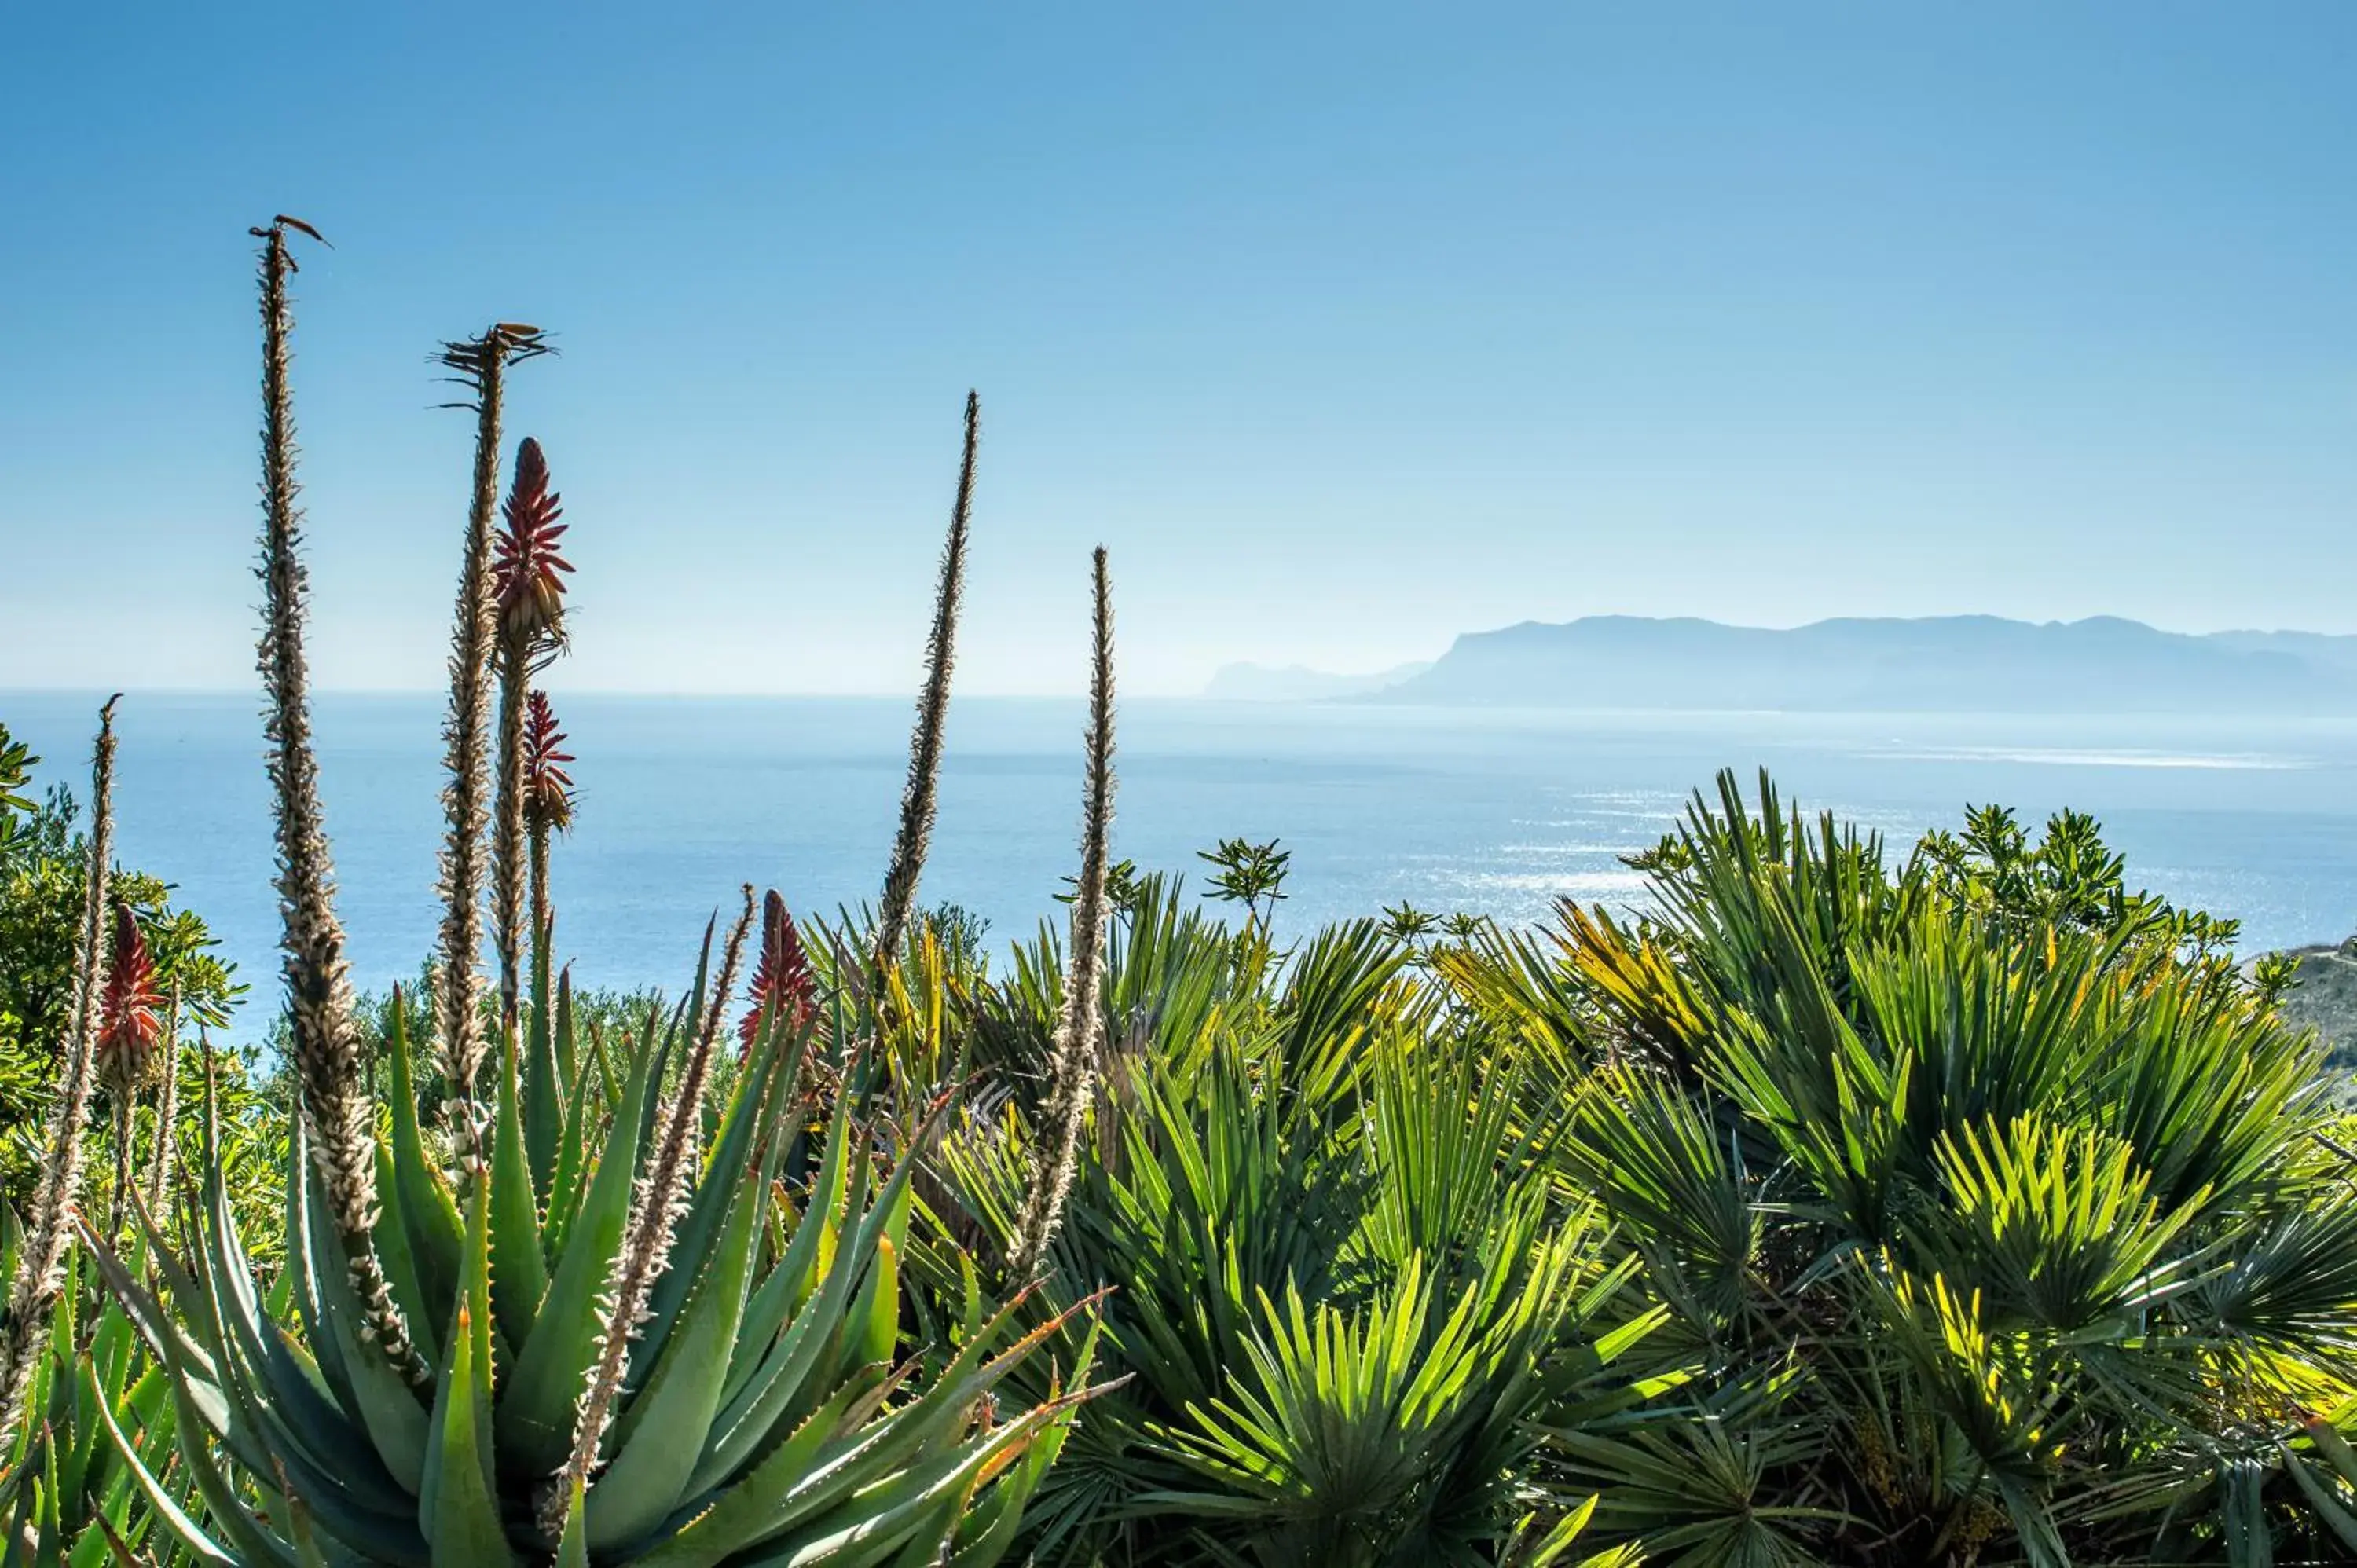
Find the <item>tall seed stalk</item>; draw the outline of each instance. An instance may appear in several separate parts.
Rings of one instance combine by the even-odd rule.
[[[361,1330],[413,1383],[431,1378],[408,1335],[374,1250],[376,1144],[363,1039],[354,1018],[341,928],[334,908],[334,878],[311,737],[304,632],[307,611],[307,571],[300,556],[301,526],[289,367],[291,318],[286,285],[296,267],[285,242],[289,227],[318,238],[310,227],[283,216],[254,233],[265,241],[262,263],[264,532],[259,575],[264,582],[265,623],[258,655],[265,695],[266,768],[274,789],[284,975],[300,1115],[363,1318]]]
[[[482,902],[489,854],[490,689],[497,623],[493,577],[493,522],[497,511],[505,371],[548,349],[542,332],[529,326],[500,322],[476,338],[445,343],[436,358],[472,396],[454,406],[471,409],[478,416],[468,529],[455,608],[449,671],[452,695],[445,727],[446,835],[440,865],[444,908],[436,969],[436,1008],[447,1112],[463,1167],[473,1173],[482,1165],[482,1114],[475,1100],[475,1080],[488,1048],[481,1016]]]
[[[178,1027],[181,997],[180,983],[177,976],[173,980],[164,1036],[161,1081],[158,1090],[155,1143],[145,1185],[146,1201],[151,1213],[160,1216],[165,1213],[165,1195],[168,1189],[175,1154],[176,1133]]]
[[[942,558],[934,612],[927,644],[927,672],[920,698],[897,835],[882,891],[871,962],[880,970],[896,957],[909,919],[936,813],[942,741],[953,666],[956,623],[962,598],[978,442],[978,395],[970,391],[965,409],[962,463],[950,526]]]
[[[83,1163],[83,1142],[94,1081],[99,1003],[108,964],[104,938],[113,827],[112,785],[116,744],[112,721],[119,693],[102,707],[92,768],[92,822],[87,847],[83,916],[76,959],[75,1001],[60,1078],[45,1143],[45,1157],[0,1332],[0,1452],[6,1452],[14,1442],[42,1345],[48,1336],[50,1313],[61,1287]]]
[[[1081,1144],[1101,1047],[1102,1024],[1100,996],[1106,936],[1108,844],[1114,790],[1113,628],[1107,552],[1100,546],[1093,554],[1093,650],[1081,870],[1071,908],[1069,971],[1050,1060],[1049,1091],[1041,1111],[1043,1157],[1032,1166],[1011,1250],[1008,1277],[1020,1284],[1041,1274],[1077,1170]]]

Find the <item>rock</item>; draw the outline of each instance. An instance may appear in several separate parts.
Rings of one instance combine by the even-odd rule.
[[[2280,1011],[2287,1023],[2315,1029],[2327,1048],[2329,1064],[2341,1074],[2357,1073],[2357,937],[2336,946],[2293,950],[2287,955],[2298,961],[2296,979],[2282,999]]]

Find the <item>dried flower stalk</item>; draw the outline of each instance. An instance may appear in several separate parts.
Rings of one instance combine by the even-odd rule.
[[[332,859],[317,791],[317,767],[312,746],[304,639],[308,575],[300,556],[300,525],[291,391],[287,280],[296,268],[285,244],[288,219],[254,232],[265,242],[262,271],[264,346],[264,533],[260,575],[264,585],[265,623],[258,656],[266,698],[267,770],[274,789],[284,972],[300,1114],[364,1318],[361,1329],[411,1380],[424,1382],[431,1374],[410,1340],[373,1249],[372,1229],[376,1217],[374,1117],[368,1095],[364,1043],[355,1022],[339,922],[335,912]]]
[[[464,1165],[471,1173],[481,1166],[482,1112],[474,1097],[475,1080],[488,1048],[481,1015],[482,902],[489,854],[490,687],[497,627],[493,575],[493,522],[497,508],[505,371],[548,349],[541,331],[524,325],[501,323],[469,339],[446,343],[436,357],[473,395],[461,404],[478,414],[471,499],[452,632],[450,709],[446,723],[446,839],[441,859],[441,887],[445,907],[438,947],[436,1019],[448,1112]]]
[[[181,999],[179,981],[175,977],[171,990],[165,1031],[161,1081],[158,1091],[156,1138],[145,1187],[148,1208],[159,1217],[167,1212],[165,1197],[169,1186],[176,1152],[177,1123],[178,1034]]]
[[[936,814],[943,734],[954,660],[954,637],[962,596],[978,441],[978,396],[971,391],[965,407],[963,456],[951,522],[942,558],[934,613],[927,642],[927,674],[920,698],[898,831],[880,899],[878,919],[874,937],[873,961],[879,969],[896,957],[909,919]]]
[[[42,1344],[48,1335],[50,1312],[60,1291],[83,1165],[83,1138],[94,1081],[99,1006],[109,964],[103,934],[113,848],[112,780],[115,749],[113,715],[119,694],[102,706],[93,757],[91,828],[88,842],[83,918],[77,952],[75,1002],[57,1095],[51,1110],[44,1162],[0,1332],[0,1451],[5,1451],[17,1430]]]
[[[1093,554],[1093,651],[1081,871],[1071,912],[1069,972],[1050,1061],[1049,1092],[1040,1113],[1044,1158],[1033,1165],[1011,1249],[1008,1276],[1024,1283],[1041,1273],[1077,1169],[1081,1143],[1101,1047],[1102,1023],[1100,995],[1106,935],[1108,844],[1114,789],[1113,629],[1107,552],[1099,546]]]

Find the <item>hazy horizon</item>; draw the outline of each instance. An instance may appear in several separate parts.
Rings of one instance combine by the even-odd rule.
[[[1433,650],[1430,658],[1414,657],[1370,670],[1344,670],[1297,660],[1281,661],[1242,654],[1217,661],[1201,679],[1182,689],[1143,689],[1125,681],[1121,695],[1125,699],[1166,700],[1220,699],[1210,688],[1219,675],[1243,670],[1364,679],[1431,663],[1464,638],[1534,624],[1563,624],[1526,620],[1503,627],[1466,628]],[[866,699],[914,696],[914,689],[863,688],[594,686],[563,680],[566,666],[560,660],[548,688],[566,697]],[[135,682],[111,685],[85,681],[46,682],[12,681],[0,684],[0,696],[12,692],[55,694],[119,691],[163,695],[222,696],[258,690],[257,682],[203,684]],[[1695,621],[1745,630],[1791,631],[1833,620],[2012,619],[1966,610],[1942,617],[1830,617],[1786,625],[1719,621],[1691,616],[1634,617],[1607,609],[1581,618]],[[1017,700],[1069,700],[1082,693],[1081,682],[1028,689],[980,688],[963,679],[957,690],[962,696]],[[2192,637],[2268,635],[2348,637],[2357,633],[2319,632],[2307,628],[2236,626],[2193,629],[2133,622],[2164,633]],[[319,682],[314,689],[335,695],[403,697],[447,693],[447,677],[429,684],[361,685]],[[2050,626],[2127,618],[2085,616],[2018,624]]]

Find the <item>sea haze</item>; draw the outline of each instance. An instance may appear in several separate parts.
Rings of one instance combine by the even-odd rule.
[[[2336,940],[2357,926],[2357,720],[1940,714],[1607,714],[1512,708],[1136,700],[1122,708],[1115,853],[1146,866],[1200,870],[1193,853],[1223,834],[1282,838],[1295,854],[1280,927],[1292,931],[1398,901],[1536,921],[1559,896],[1627,904],[1641,888],[1617,857],[1656,838],[1716,768],[1770,767],[1789,793],[1908,841],[1974,802],[2005,800],[2033,820],[2067,804],[2097,813],[2141,885],[2243,919],[2250,949]],[[807,911],[872,897],[893,833],[910,705],[888,700],[574,697],[561,700],[581,794],[578,828],[554,858],[560,945],[587,983],[683,983],[705,921],[749,878]],[[259,996],[269,993],[276,919],[258,703],[251,696],[132,693],[120,707],[119,834],[124,861],[167,876],[210,921]],[[1032,930],[1075,861],[1082,713],[1078,702],[963,698],[952,708],[940,820],[922,893],[987,916],[994,945]],[[440,704],[430,697],[328,695],[317,708],[324,789],[357,983],[372,989],[414,973],[434,938]],[[83,790],[96,694],[0,695],[0,718],[45,757],[37,778]]]

